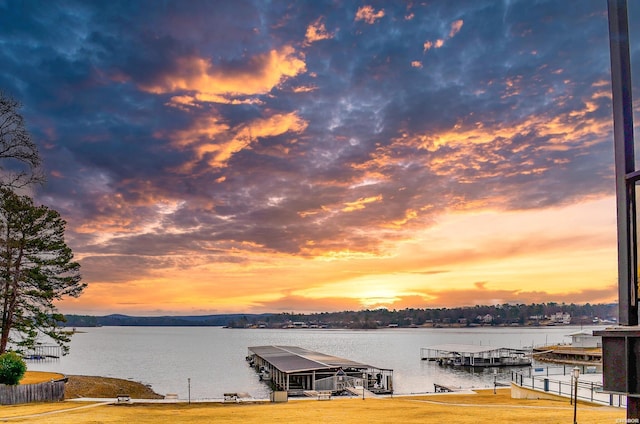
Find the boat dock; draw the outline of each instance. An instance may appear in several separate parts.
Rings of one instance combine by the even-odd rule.
[[[62,348],[57,345],[37,345],[33,347],[26,350],[22,352],[23,359],[28,360],[37,361],[58,360],[62,355]]]
[[[530,365],[532,362],[530,352],[526,350],[509,348],[486,346],[458,344],[443,344],[421,349],[421,360],[434,361],[441,365],[480,367],[521,366]]]
[[[580,365],[587,365],[602,366],[602,348],[590,348],[574,347],[570,345],[566,346],[559,345],[561,346],[546,346],[533,348],[533,354],[538,361],[558,363],[562,363]]]
[[[333,395],[347,393],[356,393],[351,389],[359,389],[359,394],[363,393],[363,389],[372,394],[388,394],[393,393],[393,370],[376,367],[350,360],[312,351],[297,346],[257,346],[248,348],[247,362],[258,372],[262,381],[270,382],[275,390],[287,392],[289,396],[304,396],[308,393],[329,392]]]
[[[580,331],[567,335],[573,339],[570,344],[564,344],[549,345],[534,347],[532,353],[537,361],[541,361],[565,364],[584,365],[589,365],[598,367],[602,367],[602,337],[593,335],[591,331]]]

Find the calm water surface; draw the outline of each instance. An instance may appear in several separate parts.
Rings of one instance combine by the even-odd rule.
[[[225,392],[246,392],[258,399],[269,398],[269,390],[247,364],[245,357],[249,346],[272,345],[292,345],[369,364],[376,367],[393,369],[395,394],[403,394],[433,392],[433,383],[462,388],[479,387],[493,387],[493,370],[478,370],[471,372],[461,369],[443,368],[434,363],[420,360],[420,349],[438,344],[455,343],[517,348],[570,341],[568,335],[581,329],[572,327],[437,329],[431,328],[364,330],[290,329],[225,329],[217,327],[111,327],[83,328],[72,338],[70,354],[56,361],[28,363],[28,370],[54,371],[72,375],[93,375],[129,379],[148,384],[159,394],[177,393],[180,398],[187,399],[190,388],[191,399],[222,399]],[[512,368],[499,369],[498,381],[508,382]],[[605,327],[584,327],[588,331]]]

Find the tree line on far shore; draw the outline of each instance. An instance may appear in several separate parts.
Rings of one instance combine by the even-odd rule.
[[[588,325],[605,323],[614,324],[617,319],[617,304],[586,304],[580,305],[550,302],[537,304],[507,304],[482,306],[447,308],[410,308],[399,310],[378,309],[355,311],[328,312],[305,314],[298,314],[293,312],[265,314],[224,314],[197,316],[175,316],[141,317],[121,315],[94,316],[84,315],[66,315],[66,327],[107,326],[224,326],[232,328],[273,328],[294,327],[370,329],[390,327],[455,326],[469,327],[478,326],[533,325],[560,325],[568,323],[557,317],[570,317],[569,323],[575,325]]]

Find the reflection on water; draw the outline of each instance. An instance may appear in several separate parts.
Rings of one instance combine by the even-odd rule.
[[[191,398],[196,399],[222,399],[225,392],[246,392],[256,398],[268,398],[269,390],[245,361],[248,346],[273,345],[292,345],[362,362],[376,367],[393,369],[395,394],[434,392],[434,384],[457,388],[494,387],[494,369],[473,369],[445,367],[420,359],[420,349],[438,344],[453,343],[519,348],[571,341],[568,334],[578,331],[577,327],[438,329],[433,328],[364,330],[274,329],[225,329],[217,327],[101,327],[84,329],[72,337],[71,353],[57,362],[28,362],[29,370],[56,371],[71,375],[96,375],[129,379],[149,384],[159,394],[178,393],[180,398],[188,398],[188,378],[191,382]],[[518,368],[497,368],[497,382],[508,383],[512,371]],[[589,327],[582,330],[603,329],[600,327]]]

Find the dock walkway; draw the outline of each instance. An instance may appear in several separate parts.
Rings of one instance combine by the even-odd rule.
[[[364,389],[364,397],[363,394],[363,388],[361,387],[351,387],[347,389],[347,391],[355,396],[358,396],[366,398],[374,398],[378,396],[374,393],[366,389]]]

